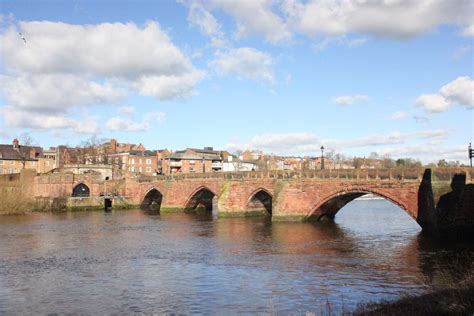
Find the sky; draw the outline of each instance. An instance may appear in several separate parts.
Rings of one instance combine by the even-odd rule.
[[[23,138],[28,135],[39,145],[46,147],[62,144],[76,146],[87,140],[116,138],[120,142],[142,143],[149,149],[179,149],[208,146],[232,152],[249,149],[282,155],[319,156],[321,147],[349,156],[368,156],[373,153],[394,158],[411,157],[427,163],[445,159],[468,164],[467,145],[473,140],[474,96],[474,1],[470,0],[172,0],[153,1],[137,0],[51,1],[0,0],[0,143],[10,143],[14,137]]]

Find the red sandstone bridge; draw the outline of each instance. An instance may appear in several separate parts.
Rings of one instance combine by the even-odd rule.
[[[425,228],[436,221],[435,215],[437,205],[442,196],[456,190],[461,190],[472,181],[473,169],[415,169],[395,170],[361,169],[363,170],[326,170],[291,172],[287,171],[190,174],[129,178],[118,180],[100,181],[92,177],[69,174],[42,176],[36,177],[34,181],[34,197],[53,198],[70,197],[68,203],[71,208],[92,205],[102,205],[106,202],[117,206],[121,204],[135,205],[144,208],[158,209],[162,212],[179,211],[206,210],[211,211],[221,217],[232,216],[271,215],[273,220],[298,220],[319,219],[325,217],[332,218],[343,206],[362,195],[370,193],[384,198],[397,205]]]

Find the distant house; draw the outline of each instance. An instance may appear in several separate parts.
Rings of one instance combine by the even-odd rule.
[[[255,161],[247,161],[239,159],[235,159],[231,156],[229,156],[227,160],[222,163],[223,167],[222,171],[225,172],[230,172],[249,171],[257,171],[258,167]]]
[[[196,173],[215,172],[222,171],[222,157],[220,151],[214,151],[212,147],[206,147],[203,149],[188,148],[185,150],[177,151],[168,155],[163,161],[162,169],[164,174],[181,173]]]
[[[43,148],[36,146],[30,146],[20,145],[18,139],[14,139],[12,144],[0,144],[0,174],[9,174],[20,173],[24,169],[29,169],[34,170],[38,173],[42,173],[47,172],[54,168],[54,159],[46,158],[43,154]]]

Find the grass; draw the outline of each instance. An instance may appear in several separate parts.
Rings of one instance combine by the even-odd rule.
[[[32,207],[32,200],[28,198],[23,194],[19,192],[11,193],[13,192],[0,191],[0,215],[20,214],[24,214],[30,211]]]
[[[451,277],[448,276],[444,277],[446,284],[444,288],[438,289],[432,288],[426,293],[419,295],[410,295],[395,301],[385,301],[374,303],[372,302],[359,304],[355,311],[349,314],[360,316],[365,315],[474,315],[474,263],[466,257],[464,263],[455,257],[449,268]],[[460,273],[461,270],[463,274],[462,278],[452,278],[452,276]],[[465,265],[469,265],[462,267],[458,264]]]

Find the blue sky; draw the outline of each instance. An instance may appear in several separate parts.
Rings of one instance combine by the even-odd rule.
[[[297,0],[121,1],[0,1],[0,141],[8,144],[12,138],[28,134],[44,147],[60,144],[76,145],[94,136],[98,138],[116,138],[122,142],[141,142],[151,149],[213,146],[218,149],[236,150],[255,149],[269,153],[295,155],[320,155],[320,146],[350,156],[367,156],[372,152],[393,157],[413,157],[429,163],[443,158],[467,163],[467,145],[473,137],[474,2],[466,0],[384,0],[362,1]]]

